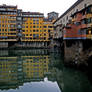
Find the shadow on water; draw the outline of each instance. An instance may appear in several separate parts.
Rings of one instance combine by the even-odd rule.
[[[72,68],[66,68],[63,63],[64,59],[64,55],[63,54],[60,50],[61,49],[54,49],[56,50],[52,52],[51,50],[47,49],[31,49],[27,50],[1,50],[0,53],[0,92],[37,92],[92,92],[92,85],[88,79],[88,78],[85,73],[82,72]]]
[[[92,55],[88,60],[88,68],[87,73],[88,77],[91,82],[92,85]]]

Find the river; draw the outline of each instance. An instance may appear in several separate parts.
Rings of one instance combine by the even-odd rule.
[[[26,50],[0,50],[0,92],[92,92],[92,84],[89,79],[89,78],[86,73],[72,68],[66,67],[65,67],[63,63],[64,61],[63,53],[59,50],[55,50],[55,52],[51,52],[50,50],[44,49],[30,49]]]

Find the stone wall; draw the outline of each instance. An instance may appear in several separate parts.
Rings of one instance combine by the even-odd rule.
[[[80,40],[82,41],[74,40],[67,40],[69,41],[64,41],[64,62],[65,64],[76,65],[78,66],[83,65],[88,66],[88,62],[87,62],[90,56],[92,56],[92,44],[89,48],[89,45],[88,47],[86,43],[87,41],[88,40],[84,41]],[[86,50],[84,44],[84,42],[86,46]]]

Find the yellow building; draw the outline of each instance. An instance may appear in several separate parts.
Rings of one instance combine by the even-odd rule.
[[[35,12],[22,12],[22,10],[21,9],[17,9],[17,6],[11,6],[5,5],[1,5],[0,8],[0,47],[8,47],[17,43],[18,42],[23,43],[18,45],[21,45],[19,46],[30,47],[43,47],[41,48],[46,47],[46,48],[48,47],[50,42],[50,38],[53,34],[53,26],[52,22],[48,19],[45,18],[43,13]]]
[[[22,35],[23,33],[22,41],[45,41],[46,39],[47,38],[43,39],[43,34],[42,36],[43,30],[43,16],[44,18],[43,14],[39,13],[25,12],[22,13],[23,19],[23,29],[22,27],[23,32]]]
[[[90,7],[87,7],[87,11],[85,8],[86,14],[85,16],[87,20],[87,39],[92,39],[92,6],[88,6]]]
[[[35,12],[24,12],[22,13],[23,19],[23,21],[22,32],[23,30],[22,35],[23,35],[21,41],[24,42],[24,46],[38,47],[36,46],[41,47],[47,47],[49,45],[50,39],[49,41],[50,32],[52,32],[53,28],[52,23],[48,21],[45,21],[44,18],[44,14],[43,13]]]
[[[0,57],[0,88],[1,90],[6,89],[14,88],[18,87],[18,79],[17,74],[18,76],[17,65],[17,57]]]
[[[46,34],[50,41],[51,36],[52,38],[53,36],[53,29],[54,31],[53,25],[53,21],[49,21],[49,19],[48,18],[44,18],[43,27],[44,25],[44,31],[48,32]]]
[[[11,6],[1,5],[0,8],[0,41],[16,41],[16,22],[17,10],[17,6]]]
[[[8,44],[12,44],[16,42],[16,35],[17,31],[16,22],[17,10],[17,6],[12,6],[4,5],[0,5],[0,48],[5,47],[6,48],[10,45]]]
[[[22,56],[23,60],[23,66],[24,78],[27,79],[37,79],[35,78],[39,79],[44,78],[44,76],[48,71],[49,57],[47,56]]]

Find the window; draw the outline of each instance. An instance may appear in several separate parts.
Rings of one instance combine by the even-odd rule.
[[[75,26],[78,26],[82,23],[79,22],[74,23],[77,25]]]
[[[24,32],[25,32],[25,30],[21,30]]]
[[[7,26],[10,27],[10,25]]]
[[[78,34],[82,35],[80,34],[82,34],[80,29],[79,31],[78,29]]]
[[[4,27],[4,25],[1,26]]]
[[[54,28],[52,26],[48,26],[48,28]]]
[[[39,34],[36,35],[38,39],[39,35]]]
[[[10,31],[16,31],[16,29],[10,29]]]
[[[76,12],[78,12],[78,9],[76,9]]]
[[[10,31],[10,29],[7,30]]]
[[[90,13],[92,13],[92,7],[88,7],[87,10],[87,14]]]
[[[45,36],[44,39],[45,40],[46,40]]]
[[[39,38],[39,34],[33,34],[33,38]]]
[[[39,28],[39,26],[36,27]]]
[[[43,58],[46,59],[46,57]]]
[[[47,26],[44,26],[44,28],[47,28]]]
[[[12,28],[16,26],[12,24],[12,25],[9,26],[12,27]],[[18,25],[18,28],[20,28],[20,25]]]
[[[36,31],[39,32],[39,30]]]
[[[89,28],[86,32],[86,34],[92,34],[92,30],[90,29]]]
[[[87,19],[87,22],[88,24],[91,23],[91,18]]]
[[[35,22],[35,19],[33,19],[33,22]]]
[[[86,24],[87,23],[85,18],[83,21],[82,19],[82,24]]]
[[[46,61],[43,62],[46,63]]]
[[[1,34],[4,35],[4,33]]]
[[[28,34],[25,35],[28,36]]]
[[[32,36],[32,34],[29,35]]]
[[[34,39],[35,38],[35,34],[33,34]]]
[[[32,31],[35,32],[35,30]]]
[[[32,27],[35,28],[35,26]]]
[[[50,30],[47,31],[50,32]]]
[[[82,15],[85,15],[85,11],[84,12],[83,10]]]
[[[25,28],[25,26],[22,26],[22,28]]]

